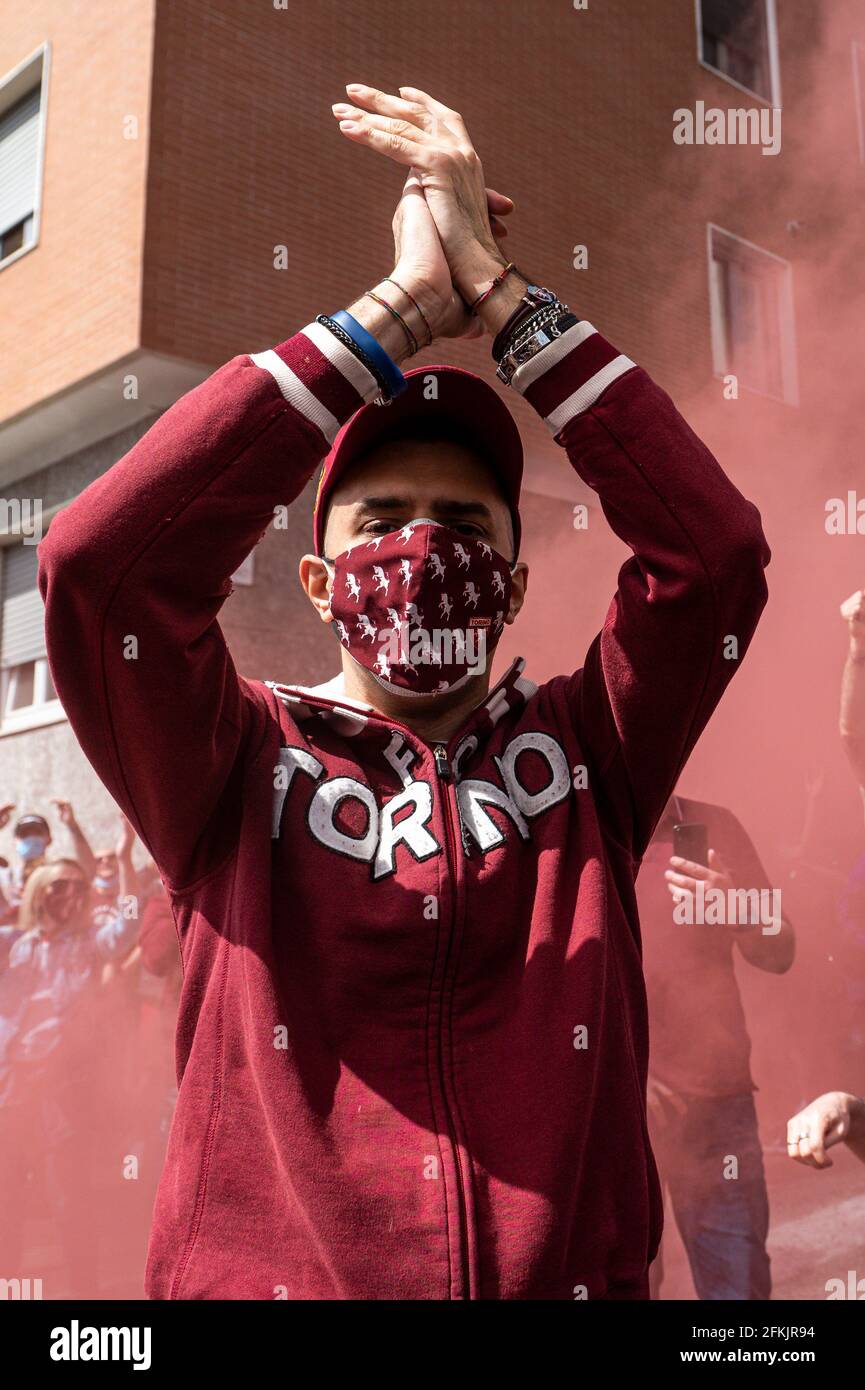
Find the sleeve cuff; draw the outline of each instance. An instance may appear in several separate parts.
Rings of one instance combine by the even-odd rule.
[[[352,352],[321,324],[313,322],[285,342],[274,348],[251,354],[250,359],[255,365],[271,374],[284,398],[319,430],[330,447],[340,427],[361,407],[381,394],[378,382]]]
[[[558,436],[570,420],[592,407],[611,383],[637,365],[604,339],[589,321],[580,321],[515,372],[511,384],[536,410],[554,436]]]

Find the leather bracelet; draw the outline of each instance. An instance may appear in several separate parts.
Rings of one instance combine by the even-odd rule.
[[[567,306],[557,301],[554,305],[544,306],[536,309],[518,323],[506,341],[500,354],[499,360],[518,347],[527,339],[540,328],[555,320],[567,311]]]
[[[512,336],[534,312],[558,301],[553,292],[543,287],[529,283],[519,303],[495,338],[492,347],[492,355],[495,361],[500,360]]]
[[[496,370],[496,376],[510,387],[514,377],[520,368],[551,344],[556,338],[560,337],[580,321],[567,307],[563,306],[564,312],[540,327],[524,335],[516,345],[505,353]]]
[[[505,349],[511,338],[519,329],[522,324],[536,312],[536,308],[523,299],[504,326],[496,336],[492,346],[491,355],[495,361],[499,360],[504,353]]]
[[[387,385],[373,361],[339,324],[327,315],[319,314],[315,321],[328,329],[366,368],[374,378],[384,394],[389,397]]]

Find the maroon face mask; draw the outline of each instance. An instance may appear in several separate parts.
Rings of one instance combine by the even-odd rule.
[[[506,560],[485,541],[421,517],[399,529],[350,548],[328,563],[333,575],[330,603],[334,628],[343,646],[388,690],[399,695],[447,694],[486,670],[508,614],[511,595],[511,570]]]

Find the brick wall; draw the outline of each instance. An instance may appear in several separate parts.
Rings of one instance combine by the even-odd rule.
[[[138,339],[154,0],[27,0],[27,4],[4,4],[0,18],[0,79],[48,39],[51,53],[40,243],[34,250],[0,271],[0,421],[82,379],[135,347]],[[124,139],[124,119],[138,117],[138,139]]]

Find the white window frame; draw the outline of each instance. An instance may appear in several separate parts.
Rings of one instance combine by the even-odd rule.
[[[31,704],[18,709],[7,711],[17,680],[18,667],[7,668],[0,673],[0,737],[67,720],[58,697],[46,698],[49,674],[47,656],[34,658],[34,698]]]
[[[852,52],[854,90],[860,155],[860,162],[865,164],[865,43],[854,39],[851,46]]]
[[[746,248],[749,253],[767,258],[783,268],[784,272],[779,296],[780,318],[779,330],[780,340],[782,395],[760,390],[743,381],[739,382],[740,387],[765,399],[771,399],[797,408],[799,404],[799,393],[793,289],[793,268],[791,262],[717,224],[709,222],[707,226],[707,251],[713,371],[715,378],[723,378],[733,373],[728,361],[724,309],[721,298],[713,253],[713,234],[715,233]]]
[[[5,269],[38,246],[40,237],[45,145],[51,46],[47,40],[0,80],[0,116],[36,85],[30,78],[30,70],[41,66],[40,87],[40,112],[38,137],[35,199],[32,234],[31,239],[15,251],[0,259],[0,271]]]
[[[47,655],[43,655],[33,659],[35,663],[34,678],[34,699],[32,704],[7,713],[12,688],[16,682],[16,667],[0,668],[0,738],[51,724],[67,721],[67,716],[58,697],[46,699],[49,673]],[[5,532],[0,539],[0,555],[9,546],[19,543],[23,538],[17,532]],[[66,504],[57,504],[43,513],[42,521],[45,528],[51,518]],[[0,602],[2,602],[2,574],[3,566],[0,562]]]
[[[762,0],[766,7],[767,40],[769,49],[770,95],[766,97],[754,91],[722,71],[706,60],[703,55],[703,33],[702,0],[695,0],[697,57],[699,65],[735,88],[745,93],[768,108],[775,109],[782,109],[782,98],[776,5],[776,0]]]

